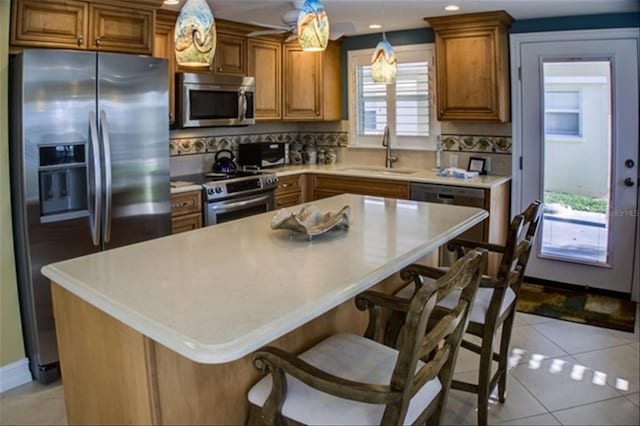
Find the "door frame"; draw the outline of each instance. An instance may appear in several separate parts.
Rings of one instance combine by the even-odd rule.
[[[524,43],[566,41],[579,41],[617,39],[621,38],[638,40],[637,46],[640,46],[640,28],[620,28],[616,29],[603,29],[564,31],[557,31],[510,34],[510,64],[511,86],[512,124],[512,178],[511,211],[512,215],[520,210],[521,200],[522,172],[520,163],[523,150],[522,124],[521,120],[523,100],[521,94],[520,68],[521,64],[521,48]],[[632,284],[631,299],[636,302],[640,301],[640,268],[636,266],[632,273]],[[640,264],[640,235],[636,235],[635,242],[635,251],[636,265]],[[640,215],[636,215],[636,229],[640,231]],[[637,192],[637,205],[640,205],[640,187]],[[640,50],[637,55],[640,59]]]

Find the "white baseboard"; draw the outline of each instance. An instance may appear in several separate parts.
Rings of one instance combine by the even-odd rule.
[[[33,381],[28,365],[28,357],[23,359],[0,367],[0,393],[4,392],[29,382]]]

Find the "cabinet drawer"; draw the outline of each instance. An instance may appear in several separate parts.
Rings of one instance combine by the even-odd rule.
[[[302,189],[300,185],[300,175],[292,175],[290,176],[279,177],[278,180],[279,180],[277,189],[276,190],[276,196],[283,195],[291,193],[300,193]]]
[[[315,175],[313,185],[313,198],[317,199],[344,193],[348,193],[403,199],[409,199],[409,185],[405,182],[395,182],[387,180],[349,177],[340,177],[319,175]]]
[[[295,193],[290,193],[283,195],[276,195],[276,208],[282,208],[294,206],[299,204],[302,202],[301,197],[301,192]]]
[[[172,234],[198,229],[202,227],[202,216],[200,212],[196,213],[193,213],[172,218]]]
[[[190,192],[180,193],[171,195],[171,211],[172,217],[180,216],[192,213],[196,213],[201,214],[202,202],[200,191],[192,191]]]

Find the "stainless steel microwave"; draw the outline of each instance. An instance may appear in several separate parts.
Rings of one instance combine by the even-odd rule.
[[[241,126],[255,124],[254,107],[255,79],[251,77],[224,75],[218,75],[202,73],[177,73],[177,94],[178,126],[182,128],[206,127],[223,126]]]

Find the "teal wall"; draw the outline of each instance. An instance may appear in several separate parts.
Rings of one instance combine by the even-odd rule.
[[[522,33],[552,31],[560,31],[594,29],[621,28],[640,27],[640,13],[617,13],[609,14],[573,16],[520,20],[515,21],[510,28],[510,33]],[[348,98],[347,51],[352,50],[374,48],[382,37],[381,33],[358,36],[346,37],[343,42],[341,55],[342,63],[342,116],[344,120],[348,120]],[[388,41],[394,46],[434,42],[435,38],[433,30],[429,27],[416,29],[390,32],[386,33]]]

